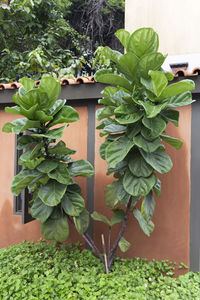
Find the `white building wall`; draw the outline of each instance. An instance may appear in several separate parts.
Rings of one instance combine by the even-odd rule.
[[[126,0],[125,23],[125,27],[128,31],[132,32],[138,28],[143,27],[151,27],[159,33],[160,43],[159,51],[168,55],[167,63],[175,60],[175,62],[189,62],[189,70],[193,69],[193,67],[200,66],[200,0]],[[173,58],[174,54],[177,56]]]

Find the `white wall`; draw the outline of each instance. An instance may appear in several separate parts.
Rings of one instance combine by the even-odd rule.
[[[128,31],[132,32],[140,27],[152,27],[159,33],[160,43],[159,51],[169,55],[168,61],[171,55],[177,55],[190,54],[186,56],[185,61],[183,61],[184,57],[182,56],[178,62],[189,62],[189,69],[193,69],[191,65],[194,60],[193,65],[200,66],[200,56],[194,56],[193,54],[200,54],[200,26],[199,22],[200,16],[200,0],[126,0],[125,22],[125,26]]]

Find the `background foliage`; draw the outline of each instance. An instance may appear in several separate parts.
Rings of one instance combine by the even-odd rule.
[[[35,79],[41,78],[41,73],[51,72],[58,77],[71,77],[83,74],[91,74],[95,68],[97,61],[94,61],[93,51],[101,44],[113,45],[118,46],[113,38],[113,34],[118,28],[123,27],[124,13],[124,0],[119,1],[113,0],[103,0],[99,1],[93,0],[88,1],[78,0],[12,0],[9,5],[4,4],[0,4],[0,82],[6,82],[16,80],[24,76],[31,77]]]

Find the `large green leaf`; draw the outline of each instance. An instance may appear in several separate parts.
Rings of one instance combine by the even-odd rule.
[[[40,139],[38,139],[29,135],[21,135],[23,136],[19,136],[17,140],[17,149],[21,150],[20,149],[28,148],[30,146],[35,145],[39,143],[40,143]]]
[[[35,81],[29,78],[25,77],[22,78],[18,81],[22,84],[26,91],[28,91],[34,88],[35,84]]]
[[[153,168],[148,164],[147,163],[144,159],[139,152],[134,152],[130,157],[128,163],[129,168],[132,174],[139,177],[149,177],[153,171]]]
[[[38,196],[46,205],[51,206],[55,206],[60,203],[63,196],[64,195],[67,188],[67,186],[56,181],[56,180],[50,179],[47,184],[41,187],[40,188],[38,192]]]
[[[42,161],[44,161],[45,158],[43,157],[35,157],[33,160],[31,157],[33,151],[32,150],[28,150],[30,151],[27,151],[21,155],[18,161],[18,164],[31,169],[35,169]]]
[[[19,115],[21,114],[20,107],[18,106],[13,106],[11,107],[5,107],[5,112],[10,113],[16,114]]]
[[[142,122],[146,128],[147,127],[151,132],[151,136],[153,137],[157,137],[164,131],[166,127],[166,123],[161,116],[157,116],[153,118],[147,118],[145,116],[142,120]]]
[[[146,79],[149,78],[149,73],[150,69],[152,71],[159,70],[165,59],[165,57],[160,53],[150,53],[141,57],[140,62],[139,60],[139,65],[138,65],[140,73],[141,76]],[[166,80],[166,77],[165,78]]]
[[[94,175],[94,170],[93,166],[87,161],[82,159],[80,160],[78,160],[69,164],[69,169],[68,169],[71,175],[71,176],[76,177],[76,176],[91,177]]]
[[[46,174],[50,172],[55,169],[56,169],[57,165],[58,167],[58,162],[54,160],[50,159],[47,159],[41,163],[37,168],[37,170],[38,170],[43,173],[47,173]]]
[[[113,215],[110,222],[111,226],[116,225],[114,224],[120,223],[124,221],[125,214],[123,210],[118,208],[117,208],[113,210]]]
[[[105,153],[106,160],[109,165],[109,167],[114,168],[118,165],[117,164],[123,160],[134,145],[133,141],[129,140],[126,136],[119,138],[119,140],[112,142],[106,149],[106,155]]]
[[[68,185],[73,183],[74,182],[73,179],[72,179],[68,169],[68,165],[65,163],[59,163],[59,165],[49,173],[48,172],[48,176],[52,179],[54,179],[58,182],[62,184]]]
[[[51,154],[59,154],[66,155],[70,154],[71,155],[76,153],[76,150],[71,149],[67,148],[65,143],[63,141],[59,141],[56,145],[50,146],[49,145],[48,152]]]
[[[144,109],[146,113],[148,119],[149,118],[153,118],[157,116],[161,111],[162,110],[166,107],[166,103],[164,103],[157,105],[154,104],[150,101],[145,101],[147,102],[142,101],[138,101],[141,106],[143,106]]]
[[[99,73],[97,70],[97,73],[95,75],[95,80],[99,82],[107,84],[116,85],[124,88],[128,90],[128,91],[132,91],[132,86],[127,79],[124,78],[118,75],[109,73],[105,74]]]
[[[77,217],[72,218],[74,219],[75,226],[80,235],[81,235],[86,232],[87,229],[89,225],[89,212],[85,209],[80,213],[81,214]]]
[[[40,110],[41,111],[35,111],[34,116],[35,119],[40,121],[41,123],[45,123],[51,121],[53,118],[53,116],[50,116],[45,113],[44,112]]]
[[[101,158],[105,160],[105,152],[107,147],[110,143],[110,141],[106,141],[102,143],[99,148],[99,153],[101,157]]]
[[[159,98],[159,100],[161,100],[175,96],[183,93],[189,91],[193,90],[195,87],[194,81],[192,80],[187,79],[180,81],[169,85],[164,89]]]
[[[168,121],[172,122],[175,126],[178,126],[179,116],[179,111],[178,111],[174,109],[166,109],[168,110],[163,110],[161,113],[162,117],[168,122]]]
[[[99,121],[105,118],[112,116],[114,113],[114,109],[116,108],[111,106],[107,106],[102,108],[101,108],[96,111],[96,119]]]
[[[119,29],[115,34],[115,35],[119,40],[126,50],[127,46],[128,48],[128,44],[130,37],[130,33],[127,31],[123,29]]]
[[[44,237],[48,240],[53,240],[57,242],[63,242],[68,238],[69,234],[69,225],[65,216],[55,219],[49,218],[46,222],[42,224],[41,229],[41,231]]]
[[[12,132],[16,134],[20,134],[19,133],[24,131],[28,129],[35,128],[41,128],[41,123],[38,121],[34,121],[28,120],[25,118],[20,118],[22,119],[17,119],[11,122],[8,122],[3,126],[2,131],[5,132]]]
[[[91,215],[91,218],[92,216],[93,220],[98,221],[105,223],[109,226],[111,226],[111,222],[107,219],[107,217],[102,214],[98,212],[94,211]]]
[[[139,60],[137,56],[133,53],[132,52],[128,52],[127,54],[121,55],[118,61],[117,67],[119,72],[124,74],[128,79],[134,81],[136,77],[136,73]]]
[[[52,107],[47,111],[48,115],[54,116],[57,112],[59,112],[64,105],[65,105],[66,101],[67,100],[58,99]]]
[[[61,204],[63,209],[64,209],[65,213],[71,216],[79,216],[81,212],[82,212],[85,207],[85,202],[83,198],[79,193],[75,192],[66,192],[62,200]]]
[[[148,153],[142,150],[140,150],[141,153],[143,157],[149,165],[150,165],[157,171],[162,174],[170,171],[173,165],[171,160],[169,156],[164,152],[162,150],[158,149],[153,153]]]
[[[30,212],[32,216],[33,217],[39,220],[40,222],[44,223],[49,217],[53,211],[53,207],[45,205],[41,200],[39,197],[36,197],[32,206]]]
[[[176,138],[165,135],[161,135],[162,140],[169,144],[178,150],[182,147],[183,143],[182,141]]]
[[[54,118],[48,125],[49,128],[57,124],[65,123],[69,123],[74,122],[78,120],[79,120],[79,115],[77,111],[73,108],[69,106],[64,106],[59,111],[54,117]]]
[[[118,60],[122,54],[119,52],[115,50],[112,50],[109,46],[108,48],[107,46],[103,48],[102,53],[105,57],[112,61],[116,63],[118,62]]]
[[[44,91],[48,96],[48,101],[46,104],[46,109],[50,108],[54,105],[60,94],[61,90],[61,84],[51,76],[46,76],[48,75],[44,76],[43,76],[41,80],[38,88],[40,91]]]
[[[119,246],[121,251],[124,253],[128,251],[131,245],[124,237],[122,237],[119,242]]]
[[[127,50],[127,51],[131,51],[133,52],[139,57],[143,56],[143,55],[148,53],[155,52],[158,50],[159,43],[159,39],[157,33],[151,28],[141,28],[137,30],[131,35],[128,45]]]
[[[126,126],[118,124],[114,122],[110,124],[104,127],[104,128],[100,134],[100,136],[103,136],[107,134],[121,132],[121,131],[125,131],[126,130]]]
[[[148,236],[152,233],[154,229],[154,225],[152,221],[146,221],[143,217],[140,211],[136,208],[134,208],[133,213],[138,222],[140,226],[140,227],[144,233]]]
[[[145,151],[150,153],[153,152],[160,147],[160,138],[156,138],[155,140],[151,141],[146,140],[141,134],[136,135],[138,136],[133,137],[133,143],[140,148],[141,148]]]
[[[11,190],[13,194],[17,196],[18,195],[36,178],[41,174],[39,171],[35,170],[23,169],[13,178],[11,185]]]
[[[130,170],[127,170],[124,176],[123,181],[123,185],[126,192],[133,196],[138,197],[138,196],[147,195],[153,187],[157,181],[157,178],[155,174],[153,173],[148,177],[138,177],[132,174]]]
[[[153,216],[155,208],[155,200],[154,200],[152,191],[150,191],[150,193],[144,197],[143,201],[142,202],[141,212],[143,217],[147,222],[151,220]]]
[[[67,125],[51,130],[49,130],[48,133],[44,134],[32,134],[32,136],[41,138],[46,137],[44,138],[57,139],[57,140],[61,139],[62,136],[64,131],[67,126]]]
[[[152,71],[151,73],[150,71],[150,76],[152,80],[152,85],[154,94],[158,97],[160,96],[160,95],[163,91],[167,85],[168,83],[168,81],[165,75],[160,71]]]
[[[108,206],[112,208],[117,204],[119,200],[118,197],[118,188],[120,184],[121,186],[121,183],[117,181],[115,181],[111,184],[106,186],[104,193],[105,193],[105,198],[106,206]]]
[[[191,92],[186,92],[179,95],[175,96],[174,96],[170,98],[166,99],[166,108],[169,108],[180,107],[188,105],[194,102],[196,100],[192,100],[192,96]]]

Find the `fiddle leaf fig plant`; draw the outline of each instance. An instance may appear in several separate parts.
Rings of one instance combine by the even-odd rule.
[[[155,208],[155,196],[161,196],[161,182],[158,174],[168,173],[171,169],[173,164],[169,156],[165,151],[164,141],[176,149],[181,149],[182,142],[175,137],[168,136],[165,131],[167,124],[171,122],[178,127],[179,111],[175,108],[187,105],[193,102],[190,90],[194,90],[194,82],[188,79],[169,84],[173,78],[172,74],[164,71],[162,65],[166,56],[158,52],[159,40],[157,33],[151,28],[140,28],[131,34],[122,28],[116,32],[116,36],[125,48],[125,55],[106,47],[103,54],[115,64],[118,74],[106,69],[99,70],[95,75],[95,80],[109,85],[102,91],[103,97],[98,103],[104,106],[97,111],[97,118],[99,122],[97,129],[101,129],[100,136],[106,136],[100,147],[100,155],[108,164],[107,176],[112,173],[115,179],[105,190],[105,203],[114,211],[111,221],[97,212],[92,213],[93,220],[105,222],[109,227],[109,243],[110,245],[111,228],[115,223],[113,219],[122,223],[119,233],[112,247],[108,246],[107,259],[108,271],[112,263],[118,246],[124,251],[128,250],[130,244],[123,237],[129,217],[135,217],[144,233],[149,237],[154,229],[152,218]],[[118,211],[119,217],[114,217]]]
[[[50,76],[44,76],[37,87],[34,86],[34,81],[25,77],[20,80],[22,84],[18,92],[14,95],[13,100],[17,106],[10,107],[6,107],[6,112],[24,116],[24,118],[17,119],[11,122],[6,123],[3,127],[4,132],[10,132],[21,135],[18,139],[18,149],[23,149],[23,153],[18,160],[18,164],[22,166],[22,170],[13,178],[11,186],[12,193],[17,196],[26,188],[32,193],[31,209],[30,210],[31,215],[42,223],[41,228],[42,233],[46,239],[61,242],[65,241],[69,234],[69,230],[68,219],[72,222],[78,231],[84,234],[87,229],[89,222],[89,214],[85,208],[85,202],[82,196],[80,187],[73,179],[78,176],[91,177],[94,173],[93,166],[87,161],[82,159],[74,161],[71,157],[76,151],[67,147],[65,143],[61,140],[65,128],[72,122],[79,120],[78,112],[72,107],[65,105],[66,100],[58,99],[61,89],[60,83]]]

